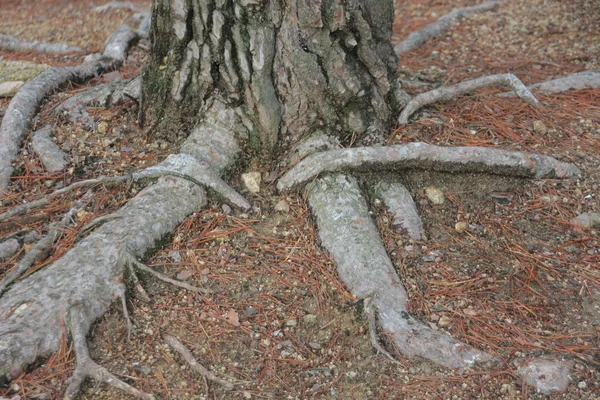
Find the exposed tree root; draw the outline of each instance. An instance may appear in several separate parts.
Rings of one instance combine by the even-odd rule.
[[[492,1],[485,3],[474,6],[456,9],[438,19],[434,22],[429,24],[420,30],[411,33],[408,38],[398,44],[394,48],[396,54],[404,53],[418,48],[427,41],[445,32],[454,22],[459,21],[472,15],[472,14],[494,10],[503,2],[501,1]]]
[[[79,188],[93,186],[101,184],[114,184],[123,183],[132,180],[170,176],[187,180],[202,187],[206,186],[236,206],[246,211],[251,208],[251,204],[224,181],[204,162],[198,162],[193,156],[186,154],[169,155],[162,163],[128,175],[110,177],[105,176],[77,182],[54,192],[40,199],[14,207],[10,210],[0,215],[0,221],[4,220],[34,208],[42,206],[58,196],[72,191]]]
[[[64,169],[68,163],[68,157],[52,140],[50,136],[52,129],[52,125],[47,125],[38,130],[33,133],[31,141],[32,147],[34,151],[38,156],[44,167],[47,171],[54,172]]]
[[[335,261],[339,275],[354,296],[358,298],[373,297],[373,304],[378,311],[378,323],[389,334],[397,348],[404,354],[410,356],[421,356],[446,367],[459,368],[471,367],[477,364],[497,361],[494,357],[461,342],[443,333],[432,329],[407,313],[407,295],[397,274],[381,242],[377,228],[371,220],[366,203],[354,178],[339,174],[333,174],[318,179],[308,187],[308,199],[317,221],[321,242]]]
[[[510,74],[504,74],[490,75],[471,80],[465,81],[452,86],[440,88],[424,93],[418,95],[409,102],[402,111],[398,119],[398,124],[407,124],[411,115],[423,106],[437,102],[450,100],[478,89],[495,86],[509,86],[519,98],[532,106],[537,106],[539,102],[524,84],[514,75]]]
[[[144,189],[117,212],[120,218],[108,220],[89,234],[58,260],[22,280],[15,282],[0,298],[0,377],[14,378],[40,357],[46,357],[58,350],[62,336],[61,321],[69,320],[68,327],[76,350],[77,366],[65,396],[68,400],[76,395],[85,377],[108,383],[142,399],[152,399],[151,395],[141,392],[116,378],[89,358],[85,337],[93,322],[102,316],[116,299],[123,301],[123,278],[126,271],[138,287],[138,281],[128,264],[142,257],[166,234],[174,229],[188,215],[201,209],[206,203],[206,194],[203,188],[189,179],[182,179],[172,174],[154,170],[148,174],[168,175],[160,178],[157,183]],[[182,168],[180,174],[189,175],[193,180],[199,182],[204,178],[195,174],[206,174],[206,169],[200,166],[212,161],[219,172],[234,162],[238,148],[233,132],[241,125],[236,112],[215,101],[211,111],[219,115],[209,116],[197,128],[197,133],[191,140],[202,139],[183,146],[191,153],[196,154],[194,163],[190,161],[190,155],[181,155],[164,162],[163,168]]]
[[[248,383],[247,381],[237,381],[230,379],[224,379],[219,377],[198,362],[188,348],[174,336],[164,333],[162,336],[166,343],[179,353],[193,370],[201,375],[208,380],[216,383],[222,386],[226,390],[233,390],[235,385],[238,385]]]
[[[133,11],[140,11],[140,10],[134,3],[126,1],[112,1],[107,3],[100,6],[95,7],[93,10],[95,12],[104,12],[111,9],[127,9]]]
[[[575,165],[559,161],[551,157],[542,155],[479,147],[442,147],[421,143],[409,143],[411,144],[380,147],[366,147],[331,150],[310,155],[298,163],[281,178],[277,184],[278,190],[286,190],[300,184],[309,182],[323,172],[332,172],[344,169],[357,170],[377,170],[388,169],[395,170],[412,168],[456,172],[482,172],[532,178],[574,178],[582,173]]]
[[[127,51],[132,42],[139,38],[138,34],[130,28],[124,25],[114,32],[108,40],[102,55],[98,55],[78,66],[72,67],[59,67],[48,69],[25,84],[11,100],[0,127],[0,198],[7,187],[12,171],[11,162],[18,152],[20,144],[30,125],[32,119],[36,113],[41,101],[60,86],[73,81],[82,81],[98,75],[102,72],[118,68],[125,59]]]
[[[93,87],[72,96],[57,107],[54,112],[60,115],[67,114],[71,123],[80,122],[89,129],[95,128],[95,120],[87,113],[86,108],[91,105],[96,105],[102,107],[112,107],[123,103],[128,100],[139,100],[141,91],[141,76],[138,77],[105,84]]]
[[[600,88],[600,72],[591,70],[572,74],[568,76],[534,84],[528,87],[528,89],[538,91],[545,94],[562,93],[570,90],[593,89]],[[514,96],[513,92],[501,93],[502,96]]]
[[[82,49],[78,47],[72,46],[62,43],[49,43],[37,41],[28,41],[22,40],[7,34],[0,34],[0,49],[17,52],[18,51],[23,51],[45,53],[58,54],[75,53],[82,52]]]
[[[165,282],[170,284],[193,292],[206,294],[213,293],[213,291],[209,289],[201,288],[193,286],[185,282],[180,281],[172,279],[163,274],[156,271],[135,259],[134,255],[126,258],[126,262],[133,266],[135,268],[141,271],[149,273],[154,276],[158,279]]]
[[[369,332],[369,336],[371,344],[376,351],[380,354],[382,354],[390,360],[395,363],[399,363],[400,362],[396,359],[386,350],[383,347],[380,343],[379,338],[377,332],[377,322],[376,311],[372,304],[372,296],[368,296],[364,298],[364,313],[366,317],[368,322]]]
[[[149,303],[151,300],[148,294],[140,282],[135,271],[135,270],[131,264],[127,264],[127,272],[129,277],[132,281],[137,292],[140,296],[144,302]]]
[[[124,382],[111,373],[103,367],[94,362],[90,357],[86,340],[87,333],[89,329],[88,320],[84,314],[86,312],[85,308],[74,305],[69,313],[70,323],[70,330],[75,351],[76,359],[76,366],[64,396],[64,400],[70,400],[75,398],[79,393],[84,380],[88,377],[100,382],[109,384],[114,387],[124,391],[138,398],[145,400],[155,400],[153,395],[143,392]]]
[[[19,250],[20,246],[20,244],[18,240],[14,239],[7,239],[0,243],[0,261],[7,259],[13,256]]]
[[[408,189],[400,183],[396,182],[390,182],[381,180],[373,188],[375,196],[381,198],[384,204],[392,214],[394,218],[392,225],[395,231],[405,231],[409,238],[416,240],[421,240],[425,238],[423,230],[423,225],[416,206]]]
[[[60,238],[65,227],[69,225],[74,217],[81,209],[87,205],[91,199],[92,192],[87,192],[65,215],[61,220],[55,223],[51,224],[46,236],[35,245],[31,249],[4,277],[0,283],[0,296],[7,287],[22,276],[34,263],[40,253],[51,246]]]

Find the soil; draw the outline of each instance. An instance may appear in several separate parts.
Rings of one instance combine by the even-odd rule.
[[[89,341],[92,358],[126,381],[162,399],[536,399],[600,399],[600,238],[597,230],[576,227],[568,221],[583,212],[600,212],[600,90],[580,90],[552,96],[539,95],[542,106],[535,110],[515,99],[495,95],[503,90],[491,89],[422,110],[415,121],[390,133],[389,143],[425,142],[441,145],[477,145],[538,152],[577,164],[585,174],[581,181],[520,180],[488,175],[464,175],[411,171],[397,177],[410,187],[422,217],[428,239],[418,243],[391,229],[392,219],[375,198],[370,203],[385,244],[410,295],[410,311],[433,327],[502,358],[505,364],[491,371],[451,371],[426,361],[397,355],[397,364],[374,351],[369,342],[368,324],[359,303],[348,293],[336,275],[335,266],[322,249],[307,205],[300,195],[279,196],[272,185],[263,185],[259,195],[244,194],[258,210],[249,214],[231,211],[216,200],[202,212],[192,215],[144,262],[165,274],[214,290],[216,294],[202,295],[171,287],[149,276],[141,276],[152,302],[145,303],[131,285],[127,305],[134,327],[129,342],[127,328],[119,303],[93,328]],[[447,84],[492,73],[513,72],[528,84],[600,66],[600,8],[594,0],[513,0],[502,5],[497,11],[475,15],[399,59],[411,94],[428,89],[415,83],[419,79],[429,85]],[[88,131],[50,112],[69,95],[112,78],[99,77],[80,87],[70,87],[48,99],[40,113],[38,124],[54,122],[54,140],[71,156],[71,169],[48,177],[27,145],[17,160],[18,170],[9,190],[19,194],[3,204],[0,213],[15,203],[32,200],[70,182],[95,176],[121,174],[156,163],[177,146],[155,138],[166,136],[145,131],[136,124],[137,106],[133,101],[110,109],[89,107],[89,114],[106,123],[106,132]],[[31,40],[59,41],[84,48],[86,52],[99,51],[105,38],[121,23],[131,23],[132,10],[112,9],[99,14],[90,11],[99,4],[86,0],[11,0],[0,3],[0,32]],[[22,399],[60,399],[73,366],[73,354],[66,342],[60,352],[0,390],[0,396],[22,395]],[[515,370],[521,362],[543,354],[575,361],[567,392],[545,397],[523,383]],[[80,229],[92,220],[116,210],[143,186],[139,182],[130,186],[97,188],[97,197],[34,270],[59,257],[73,244]],[[416,0],[397,5],[396,42],[457,6],[474,5],[478,1]],[[160,337],[166,331],[186,344],[200,363],[218,375],[251,382],[229,391],[197,374]],[[0,52],[0,57],[57,65],[78,64],[82,55],[60,56]],[[110,387],[87,382],[82,399],[130,399],[127,395]],[[136,48],[120,73],[125,77],[135,76],[148,58],[144,49]],[[57,220],[79,194],[64,197],[44,210]],[[442,189],[446,199],[443,205],[432,205],[423,191],[428,185]],[[43,232],[48,220],[27,224],[27,228]],[[17,257],[0,264],[0,274],[12,266]],[[274,210],[282,199],[289,205],[289,212]],[[243,192],[243,184],[234,176],[231,184]],[[466,232],[455,229],[458,222],[467,223]],[[148,1],[134,1],[140,8],[149,7]],[[0,109],[7,107],[7,101],[0,98]]]

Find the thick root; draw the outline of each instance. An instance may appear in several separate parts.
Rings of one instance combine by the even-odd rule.
[[[74,337],[84,338],[94,321],[101,317],[121,295],[126,262],[132,257],[141,258],[161,240],[163,236],[180,224],[185,217],[199,210],[206,205],[206,194],[203,188],[185,179],[169,177],[163,177],[155,184],[146,188],[117,212],[120,218],[107,221],[79,242],[58,260],[24,279],[13,284],[0,299],[0,377],[11,379],[23,372],[25,368],[41,357],[47,357],[58,349],[63,335],[60,322],[66,319],[75,307],[79,310],[76,314],[78,321],[72,325],[80,331],[72,333]],[[186,145],[191,152],[222,160],[217,166],[222,169],[228,167],[235,160],[238,149],[234,133],[239,124],[235,111],[220,103],[224,110],[220,115],[219,128],[210,122],[197,128],[205,134],[207,139]],[[97,368],[83,357],[81,366],[82,376],[91,376],[99,380],[107,379],[104,371]],[[214,159],[200,157],[195,160],[199,163],[209,162]],[[81,379],[75,378],[72,388],[76,388]]]
[[[591,70],[575,73],[564,77],[537,83],[527,87],[531,91],[535,90],[544,94],[562,93],[571,90],[594,89],[600,88],[600,72]],[[502,93],[501,96],[515,96],[511,91],[506,93]]]
[[[548,156],[480,147],[442,147],[421,143],[380,147],[364,147],[332,150],[310,155],[297,164],[278,181],[277,188],[282,191],[310,181],[322,173],[343,170],[396,170],[414,168],[453,172],[484,172],[493,174],[532,178],[575,178],[581,175],[581,171],[573,164],[562,162]]]
[[[437,102],[450,100],[478,89],[496,86],[506,86],[511,88],[515,94],[525,102],[532,106],[536,106],[540,103],[529,90],[515,75],[509,73],[505,74],[490,75],[475,79],[462,82],[452,86],[440,88],[424,93],[418,95],[407,104],[402,111],[398,119],[398,124],[407,124],[409,117],[422,107]]]
[[[336,263],[339,275],[354,296],[361,298],[373,297],[373,305],[378,311],[378,323],[383,330],[389,333],[396,347],[406,356],[420,356],[447,367],[458,368],[472,367],[477,364],[497,361],[494,357],[433,329],[409,315],[407,311],[407,294],[381,242],[378,231],[370,217],[366,203],[354,178],[339,174],[334,174],[318,179],[309,186],[309,202],[317,221],[321,241]]]

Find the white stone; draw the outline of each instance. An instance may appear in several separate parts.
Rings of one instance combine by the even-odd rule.
[[[432,204],[440,205],[444,203],[445,199],[444,195],[442,190],[438,188],[429,186],[429,187],[425,188],[425,193],[427,197]]]
[[[255,194],[260,193],[260,188],[261,176],[260,172],[249,172],[242,175],[242,179],[244,184],[250,193]]]
[[[280,200],[275,206],[275,211],[279,212],[288,213],[290,209],[289,204],[284,200]]]

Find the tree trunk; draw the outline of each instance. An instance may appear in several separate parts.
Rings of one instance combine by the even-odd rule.
[[[144,75],[144,109],[148,119],[168,130],[184,124],[194,126],[215,95],[228,104],[241,107],[247,137],[241,137],[252,154],[267,162],[309,135],[318,132],[336,137],[343,143],[359,140],[370,143],[378,142],[390,128],[405,96],[396,82],[397,59],[392,47],[391,38],[394,11],[392,0],[156,0],[154,4],[151,38],[153,45],[151,62]]]

